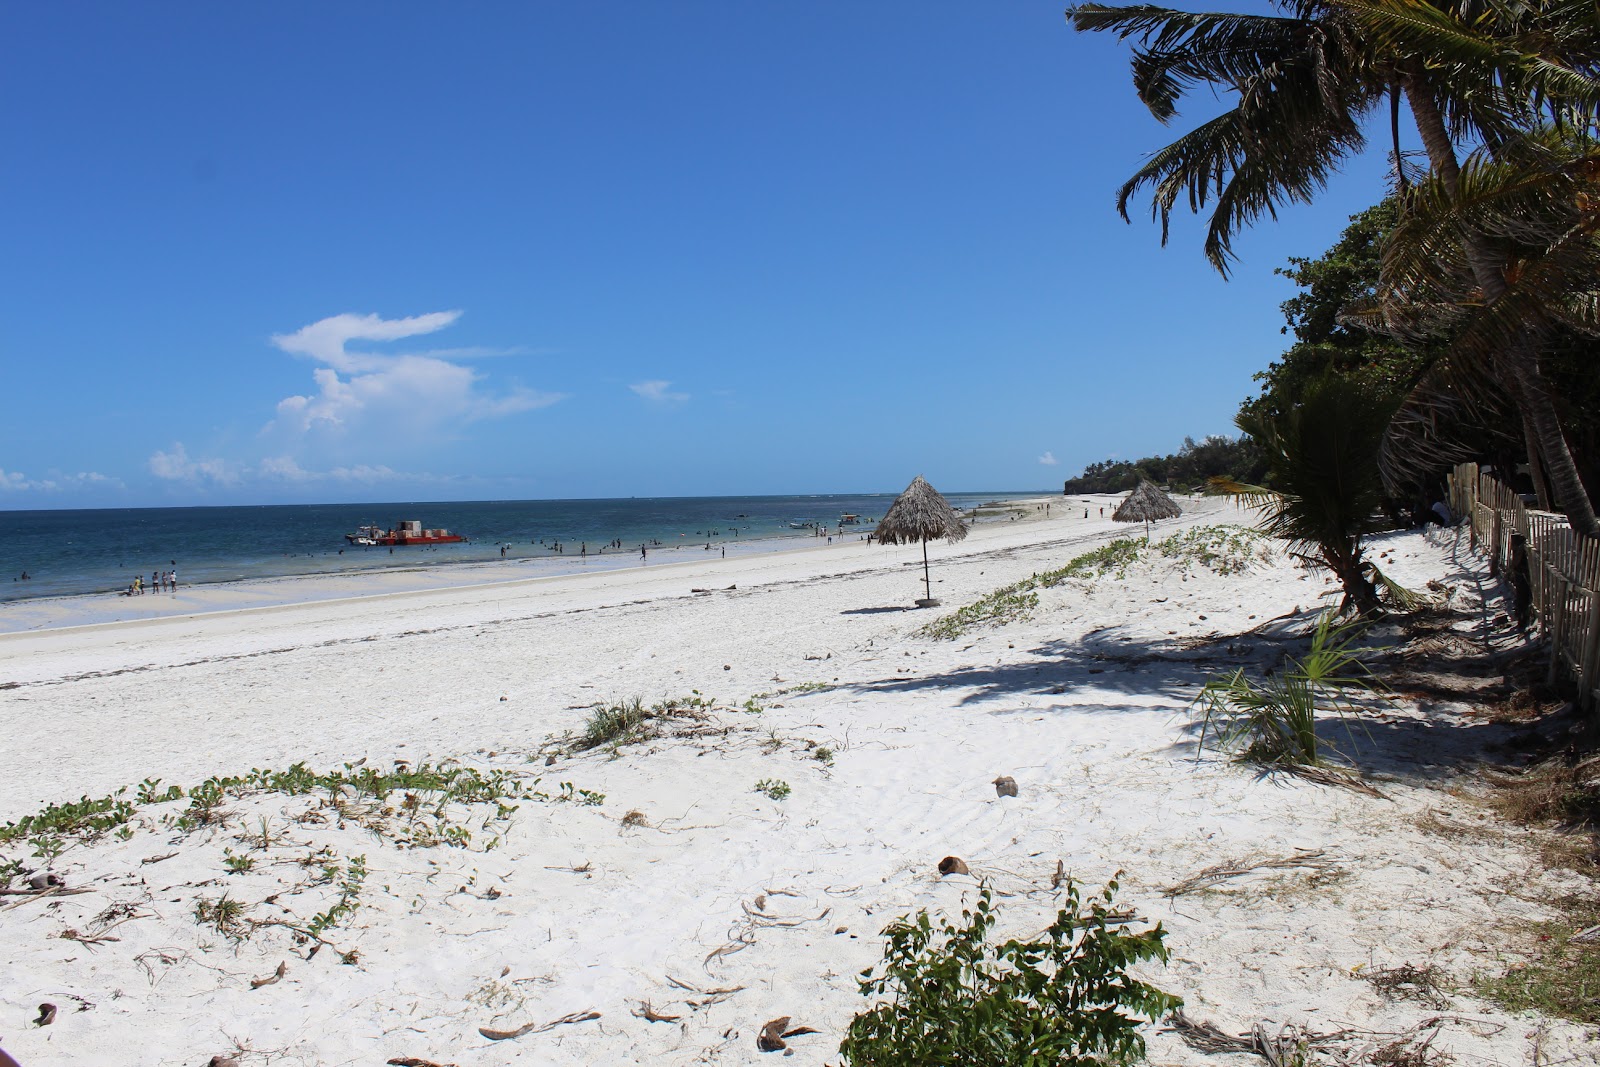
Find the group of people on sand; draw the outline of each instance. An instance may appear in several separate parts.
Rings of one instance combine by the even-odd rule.
[[[136,575],[127,590],[120,595],[129,596],[142,595],[147,592],[154,594],[160,592],[170,592],[175,594],[177,590],[177,581],[175,564],[173,560],[173,569],[152,572],[148,584],[144,580],[142,575]]]

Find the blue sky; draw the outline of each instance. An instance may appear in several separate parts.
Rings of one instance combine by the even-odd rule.
[[[918,472],[948,491],[1056,486],[1088,461],[1176,449],[1184,436],[1226,431],[1251,378],[1285,347],[1277,304],[1292,292],[1272,268],[1327,248],[1350,215],[1382,195],[1381,146],[1349,169],[1322,198],[1244,236],[1234,280],[1223,282],[1202,259],[1198,222],[1185,218],[1163,250],[1156,225],[1115,215],[1113,192],[1147,154],[1211,112],[1195,109],[1164,129],[1134,99],[1123,45],[1067,29],[1059,2],[726,3],[42,4],[12,6],[0,55],[0,341],[8,403],[0,443],[0,509],[300,501],[632,496],[899,490]]]

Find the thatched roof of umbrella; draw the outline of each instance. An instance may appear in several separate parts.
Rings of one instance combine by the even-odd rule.
[[[893,503],[877,526],[875,536],[879,542],[888,544],[919,543],[923,545],[925,596],[918,606],[934,606],[939,602],[931,597],[931,581],[928,569],[927,540],[941,537],[952,543],[962,540],[969,532],[958,511],[919,474]]]
[[[959,512],[919,474],[890,507],[878,524],[875,533],[880,542],[889,544],[914,543],[942,537],[952,543],[962,540],[968,532]]]
[[[1150,481],[1142,481],[1116,509],[1113,514],[1113,520],[1120,522],[1150,522],[1181,516],[1181,507]]]

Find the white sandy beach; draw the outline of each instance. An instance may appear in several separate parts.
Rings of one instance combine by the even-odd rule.
[[[1033,617],[943,641],[916,634],[920,625],[1130,530],[1055,498],[1052,518],[981,526],[961,545],[931,545],[939,611],[903,611],[921,592],[920,550],[857,543],[530,581],[391,591],[360,576],[339,598],[91,625],[0,635],[7,775],[0,779],[0,824],[56,803],[161,779],[161,787],[303,762],[314,770],[449,761],[530,776],[552,800],[523,800],[502,820],[491,804],[451,809],[471,841],[401,847],[390,828],[404,815],[268,791],[225,801],[220,820],[185,832],[172,823],[189,801],[141,804],[128,832],[65,848],[49,868],[80,894],[0,900],[8,973],[0,988],[0,1045],[22,1064],[200,1064],[221,1053],[250,1064],[355,1065],[406,1057],[457,1065],[757,1063],[760,1025],[780,1015],[821,1032],[791,1039],[794,1064],[838,1063],[837,1042],[862,999],[855,976],[881,957],[883,925],[921,907],[957,914],[982,877],[996,890],[1005,933],[1033,934],[1054,918],[1057,861],[1090,892],[1122,870],[1119,903],[1168,929],[1172,963],[1143,973],[1231,1034],[1263,1022],[1345,1035],[1337,1048],[1355,1057],[1411,1031],[1464,1063],[1552,1063],[1598,1049],[1579,1026],[1510,1015],[1461,992],[1440,1003],[1385,999],[1360,974],[1401,963],[1433,964],[1461,986],[1517,957],[1516,921],[1537,918],[1572,879],[1538,863],[1539,834],[1497,827],[1474,799],[1471,756],[1510,732],[1447,702],[1373,709],[1357,756],[1386,800],[1196,756],[1186,705],[1209,672],[1274,661],[1288,613],[1310,614],[1332,587],[1276,552],[1231,577],[1151,559],[1116,575],[1045,589]],[[1386,572],[1415,587],[1435,578],[1453,588],[1454,640],[1481,643],[1495,595],[1452,530],[1380,537]],[[691,736],[559,755],[554,739],[581,730],[597,704],[699,696],[716,703]],[[1164,889],[1222,861],[1301,856],[1311,861],[1227,880],[1204,892],[1170,897]],[[336,901],[356,855],[369,872],[321,946],[294,933]],[[196,907],[228,896],[259,924],[237,941],[196,919]],[[1245,1064],[1251,1057],[1200,1055],[1173,1034],[1150,1028],[1152,1062]],[[1247,517],[1219,501],[1196,500],[1155,534]],[[593,1012],[599,1016],[499,1041],[481,1035]],[[938,876],[944,855],[963,857],[972,875]],[[787,783],[784,800],[754,791],[761,779]],[[27,1025],[47,1001],[60,1009],[50,1026]],[[1018,797],[996,797],[997,775],[1016,778]]]

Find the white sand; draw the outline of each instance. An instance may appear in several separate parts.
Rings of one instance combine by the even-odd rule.
[[[1545,1063],[1595,1051],[1579,1027],[1515,1018],[1462,994],[1446,1009],[1379,997],[1358,969],[1432,962],[1459,983],[1500,966],[1514,920],[1537,917],[1564,883],[1538,866],[1534,835],[1425,833],[1413,820],[1430,809],[1475,828],[1485,823],[1453,761],[1498,734],[1443,707],[1373,714],[1367,757],[1390,801],[1194,759],[1185,707],[1203,673],[1228,664],[1227,641],[1196,647],[1190,639],[1239,633],[1317,601],[1329,587],[1278,557],[1247,575],[1178,577],[1164,561],[1046,591],[1033,618],[941,642],[911,632],[938,613],[893,610],[921,595],[919,550],[846,543],[813,551],[0,636],[7,774],[0,779],[0,821],[151,778],[185,785],[258,767],[462,759],[606,794],[602,806],[524,800],[506,825],[474,817],[470,847],[403,848],[354,824],[293,822],[319,799],[268,794],[228,801],[225,825],[184,834],[160,823],[188,801],[142,807],[131,837],[66,849],[52,868],[84,893],[0,910],[8,971],[0,989],[0,1044],[26,1067],[44,1064],[195,1064],[242,1046],[241,1064],[370,1064],[405,1056],[458,1064],[754,1063],[760,1024],[783,1014],[822,1032],[792,1039],[795,1064],[838,1063],[837,1042],[861,999],[855,974],[879,959],[884,923],[922,906],[956,913],[976,877],[939,878],[934,864],[954,853],[997,890],[1006,933],[1034,933],[1053,918],[1056,861],[1092,889],[1123,869],[1121,901],[1170,930],[1171,965],[1146,975],[1231,1032],[1288,1022],[1321,1032],[1353,1028],[1346,1051],[1444,1014],[1434,1045],[1468,1063],[1528,1061],[1534,1032]],[[955,547],[934,545],[936,592],[950,609],[1129,531],[1057,503],[1052,520],[994,524]],[[720,734],[576,755],[547,768],[538,753],[552,735],[581,729],[595,702],[684,696],[718,697]],[[304,924],[336,897],[299,859],[326,845],[339,860],[363,853],[370,870],[355,910],[312,958],[287,928],[268,925],[237,945],[195,921],[196,902],[227,895],[250,905],[249,918]],[[1472,605],[1465,555],[1440,533],[1391,535],[1392,574],[1411,583],[1448,575]],[[1204,893],[1168,899],[1161,889],[1222,860],[1291,854],[1322,849],[1335,866],[1253,874]],[[601,1017],[495,1043],[478,1034],[587,1011]],[[1152,1029],[1153,1062],[1215,1062]],[[1197,501],[1175,526],[1240,518],[1218,502]],[[732,710],[748,698],[804,683],[835,688],[764,698],[760,714]],[[245,841],[265,815],[282,838],[262,852]],[[783,779],[793,792],[780,802],[752,791],[757,779]],[[223,849],[254,856],[254,870],[227,874]],[[42,1001],[60,1006],[50,1027],[26,1026]],[[997,799],[992,778],[1014,776],[1021,795]],[[61,937],[66,929],[118,938],[93,945]],[[642,1001],[679,1021],[651,1022],[634,1014]],[[817,744],[837,753],[831,768],[813,757]],[[284,961],[282,981],[251,989]]]

